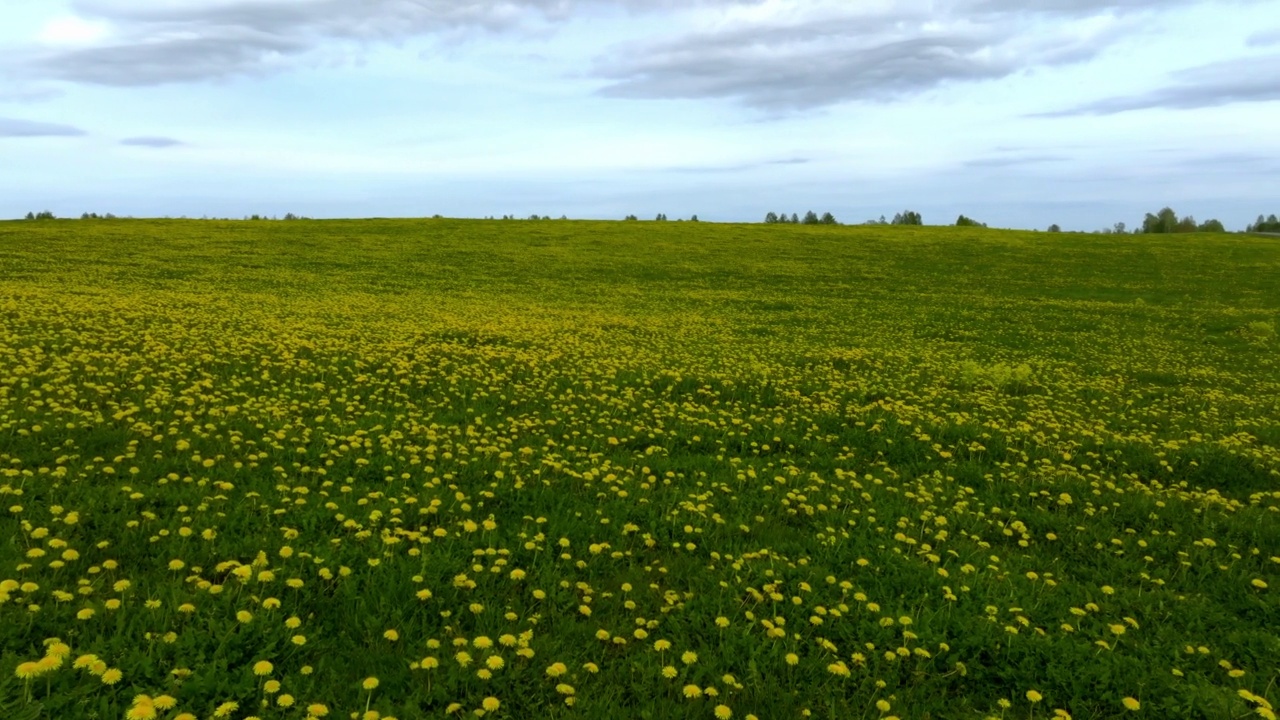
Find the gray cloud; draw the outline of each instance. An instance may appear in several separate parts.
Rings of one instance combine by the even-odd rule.
[[[118,32],[111,44],[46,52],[30,59],[27,68],[38,76],[75,82],[115,86],[137,86],[188,82],[270,72],[286,68],[300,56],[333,40],[358,42],[393,41],[419,35],[475,30],[502,31],[538,22],[567,19],[578,6],[597,4],[614,5],[639,10],[682,6],[677,0],[160,0],[146,4],[128,0],[76,0],[72,5],[80,15],[109,22]],[[742,4],[761,0],[699,0],[708,4]]]
[[[683,166],[663,168],[661,172],[684,173],[690,173],[694,174],[705,173],[717,174],[722,173],[733,173],[769,167],[797,165],[807,164],[811,162],[810,158],[798,157],[787,158],[745,163],[735,165],[713,166]]]
[[[9,103],[34,103],[49,100],[60,97],[63,93],[60,89],[42,86],[20,85],[12,87],[0,89],[0,102]]]
[[[1092,58],[1133,26],[1123,11],[1156,6],[1155,0],[1102,0],[1026,3],[1001,0],[951,0],[942,2],[904,2],[887,11],[868,13],[855,6],[818,12],[785,23],[758,21],[654,43],[624,45],[598,60],[594,74],[606,81],[602,95],[632,98],[725,98],[772,113],[805,110],[851,100],[881,101],[923,92],[948,83],[998,79],[1039,66],[1078,62]],[[1105,15],[1103,23],[1084,22]]]
[[[1039,117],[1058,117],[1084,115],[1107,115],[1152,108],[1189,109],[1217,106],[1240,102],[1263,102],[1280,100],[1280,54],[1240,58],[1181,70],[1171,74],[1172,83],[1136,96],[1107,98],[1064,110],[1040,114]]]
[[[1246,44],[1251,47],[1263,47],[1280,44],[1280,27],[1276,27],[1268,30],[1259,31],[1249,36],[1246,40]]]
[[[184,145],[182,141],[166,137],[152,136],[143,136],[137,137],[127,138],[120,141],[120,145],[154,148],[166,148]]]
[[[9,137],[67,137],[82,136],[86,134],[84,130],[68,125],[0,117],[0,138]]]
[[[1036,155],[1002,154],[989,157],[976,158],[964,162],[963,166],[967,168],[1001,168],[1037,164],[1061,162],[1069,160],[1069,156],[1044,154]]]

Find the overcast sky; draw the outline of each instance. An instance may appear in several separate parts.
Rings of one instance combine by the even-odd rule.
[[[1094,230],[1122,220],[1131,226],[1164,205],[1238,230],[1261,213],[1280,213],[1280,0],[216,0],[0,0],[0,218],[48,208],[63,217],[89,211],[152,216],[235,216],[293,212],[315,217],[567,215],[576,219],[667,216],[756,222],[768,211],[829,211],[848,223],[914,208],[930,224],[951,223],[960,212],[995,226]]]

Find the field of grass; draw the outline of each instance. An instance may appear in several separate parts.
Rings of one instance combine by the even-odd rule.
[[[1062,235],[952,228],[399,220],[305,222],[89,221],[0,224],[0,718],[400,718],[444,717],[693,719],[1272,718],[1280,697],[1280,244],[1273,238]]]

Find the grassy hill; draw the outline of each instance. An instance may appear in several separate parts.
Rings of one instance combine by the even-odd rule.
[[[403,719],[480,711],[490,717],[819,718],[1122,717],[1222,718],[1272,712],[1280,651],[1280,240],[1237,236],[1104,236],[950,228],[365,219],[357,222],[65,221],[0,223],[0,628],[0,712],[46,717],[210,717],[337,717],[368,709]]]

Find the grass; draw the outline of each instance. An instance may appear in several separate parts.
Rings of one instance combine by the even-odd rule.
[[[1280,313],[1280,242],[1265,237],[1099,236],[948,228],[430,220],[288,222],[91,221],[0,224],[0,714],[21,718],[434,717],[455,713],[505,717],[780,718],[1273,717],[1280,647],[1280,371],[1274,327]]]

